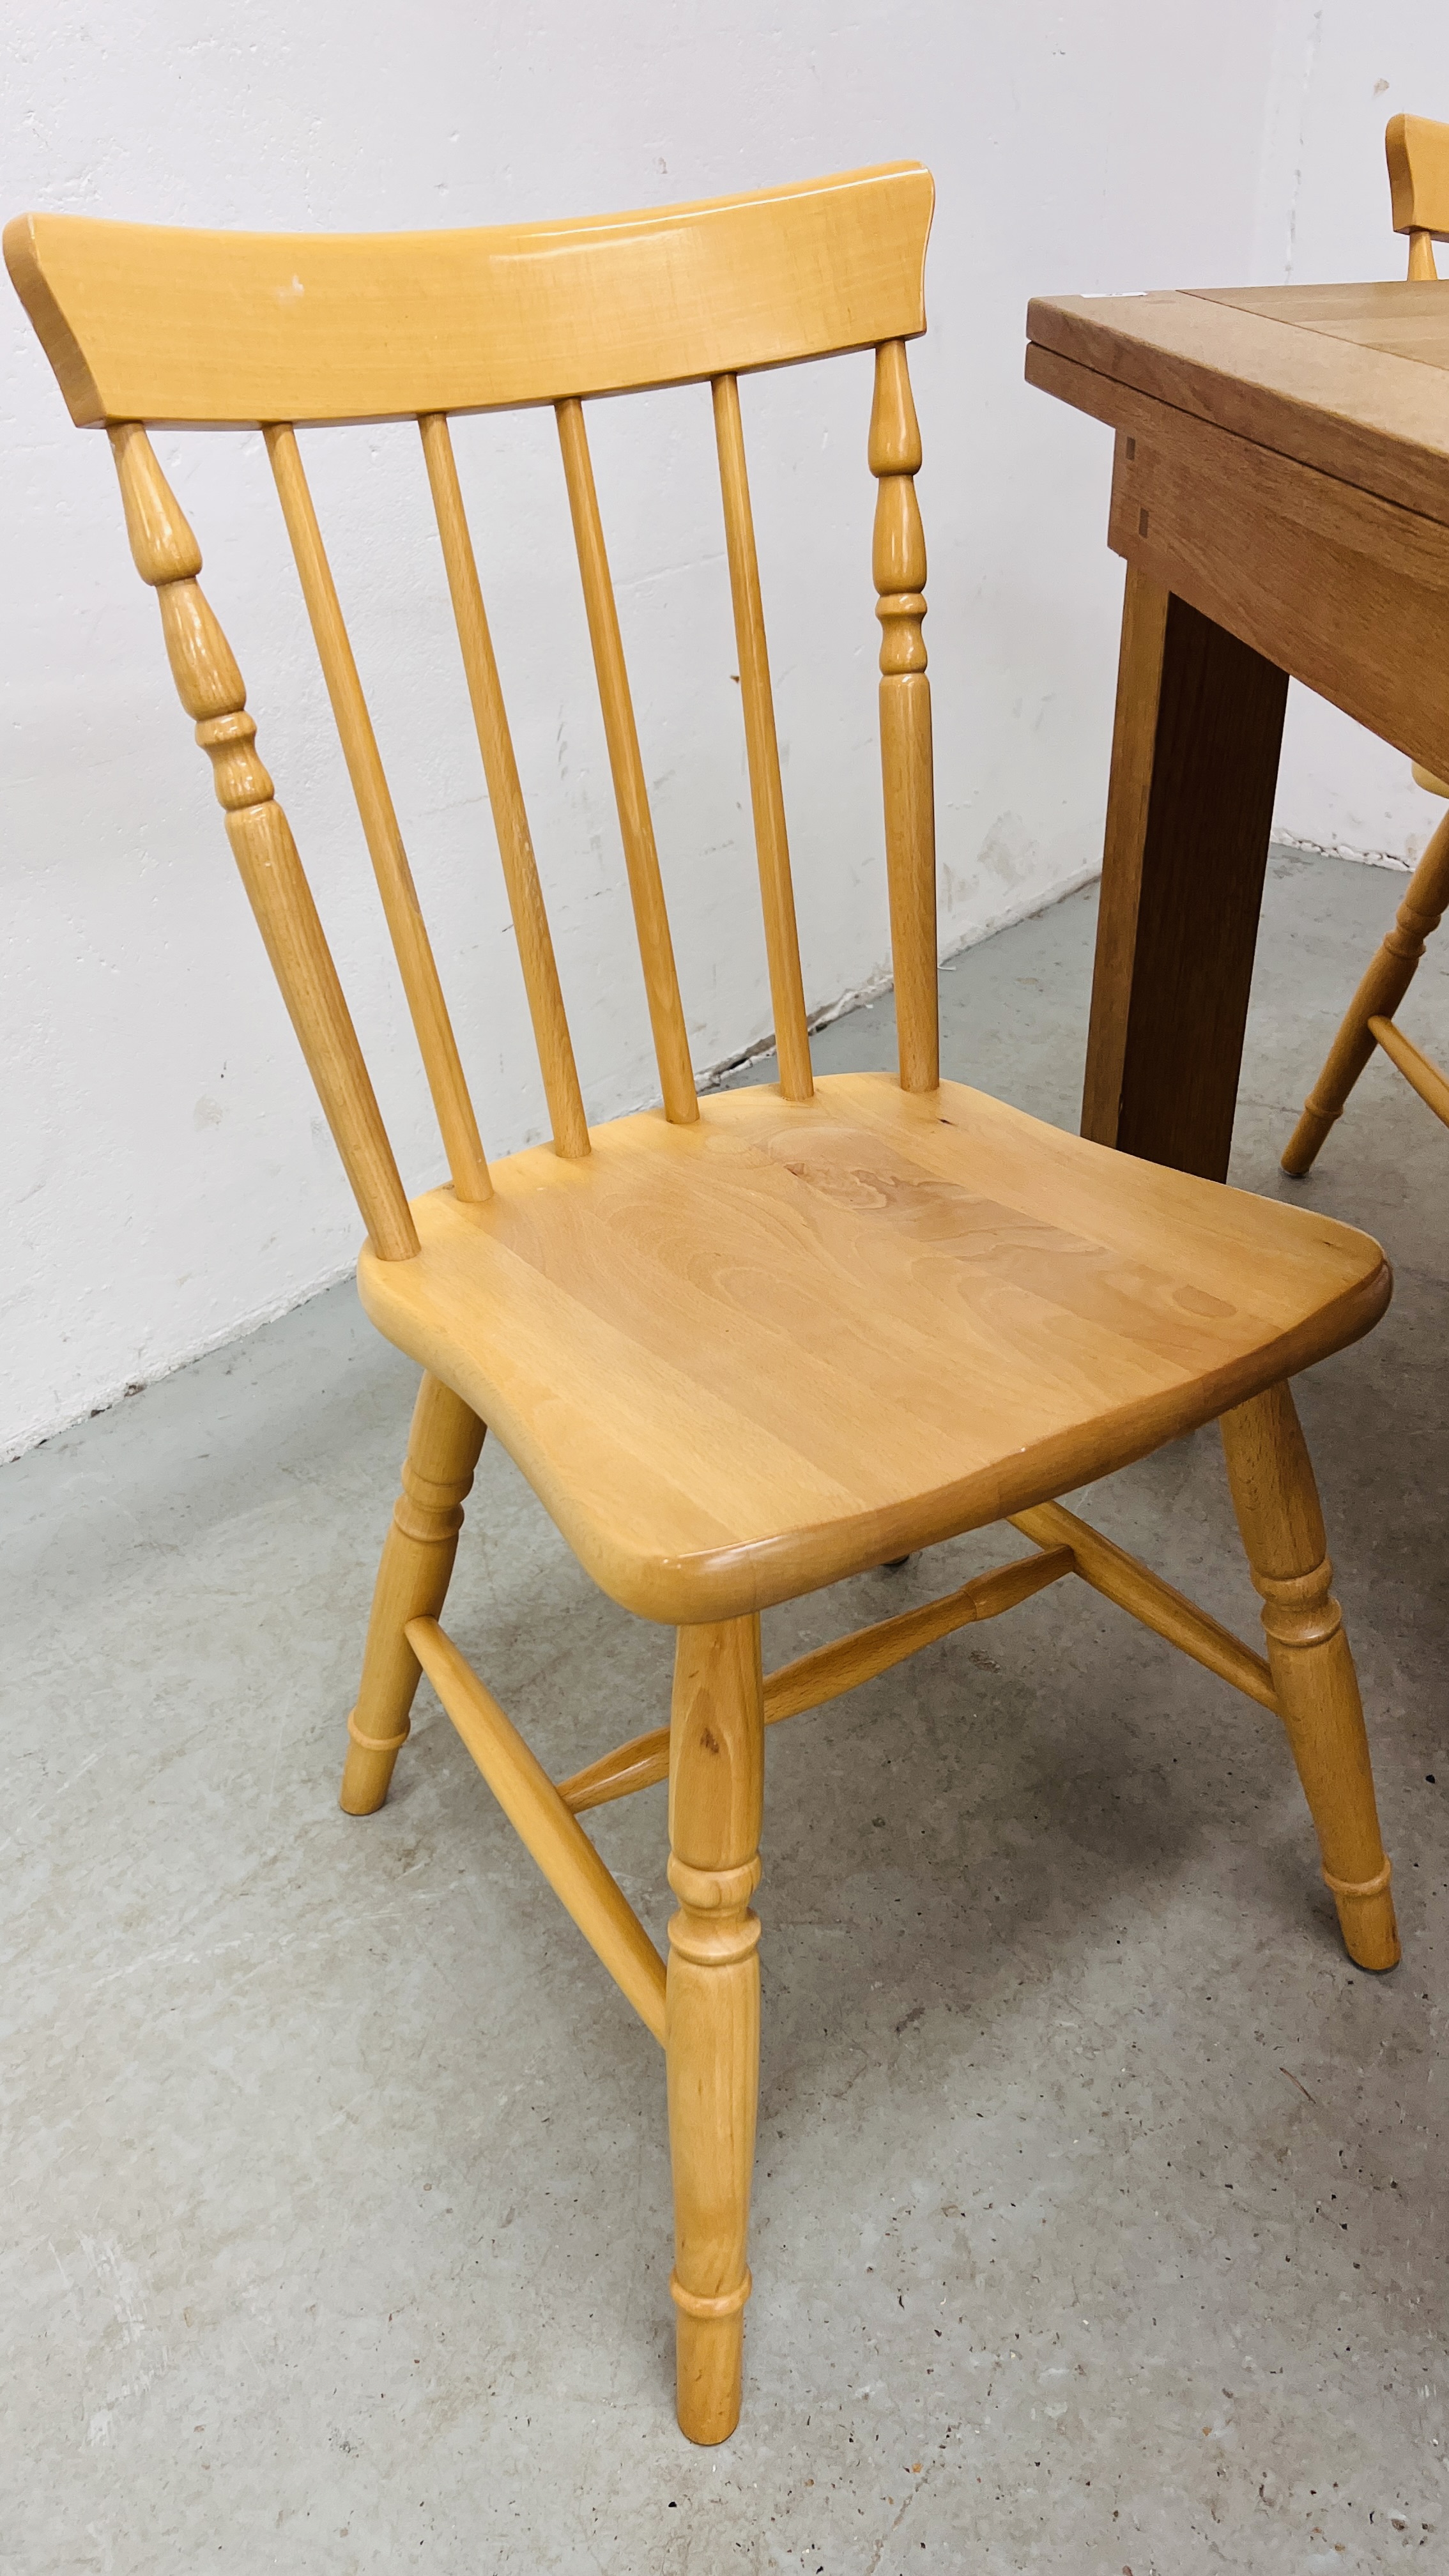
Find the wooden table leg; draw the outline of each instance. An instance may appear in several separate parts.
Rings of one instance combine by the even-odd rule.
[[[1128,565],[1104,860],[1081,1129],[1084,1137],[1219,1181],[1226,1176],[1286,701],[1287,675],[1203,614]]]

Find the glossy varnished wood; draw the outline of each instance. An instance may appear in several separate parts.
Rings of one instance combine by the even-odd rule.
[[[546,1880],[665,2054],[675,2210],[678,2420],[696,2442],[724,2440],[738,2416],[759,2051],[758,1919],[763,1727],[886,1672],[900,1659],[1073,1573],[1285,1721],[1354,1957],[1389,1965],[1391,1914],[1351,1663],[1331,1599],[1310,1475],[1282,1380],[1370,1327],[1390,1290],[1379,1247],[1346,1227],[1068,1136],[938,1077],[931,712],[924,639],[926,548],[914,481],[923,456],[904,344],[919,328],[930,179],[911,164],[751,198],[594,223],[328,243],[23,219],[6,253],[77,419],[110,418],[136,564],[156,592],[176,686],[211,759],[232,845],[369,1232],[358,1279],[373,1321],[424,1370],[397,1505],[383,1551],[349,1736],[342,1804],[365,1815],[384,1800],[421,1672]],[[867,344],[876,364],[860,467],[874,477],[884,843],[899,1033],[899,1071],[812,1080],[737,374]],[[695,376],[711,381],[780,1081],[698,1101],[586,427],[584,396]],[[415,415],[516,933],[554,1141],[487,1165],[293,425],[383,413]],[[1093,1044],[1113,1137],[1216,1170],[1226,1152],[1222,1082],[1194,1065],[1229,1048],[1247,945],[1200,905],[1191,862],[1239,912],[1260,835],[1278,676],[1133,563],[1105,938],[1155,980]],[[660,1079],[661,1107],[588,1130],[446,411],[545,399],[554,405],[583,587]],[[258,757],[239,673],[197,582],[201,557],[138,421],[171,416],[262,423],[453,1179],[408,1204],[295,848]],[[440,1622],[485,1421],[596,1579],[624,1605],[678,1628],[671,1719],[554,1784]],[[1269,1663],[1059,1503],[1060,1495],[1223,1413],[1238,1510],[1268,1611]],[[759,1610],[1009,1513],[1039,1553],[761,1675]],[[672,1917],[667,1965],[577,1817],[668,1767]],[[1173,1041],[1192,1115],[1156,1125],[1145,1072]],[[1232,989],[1216,1022],[1191,983],[1195,939]]]
[[[809,1104],[787,1103],[772,1087],[707,1096],[687,1129],[649,1113],[595,1130],[586,1166],[537,1148],[494,1164],[494,1198],[477,1210],[440,1191],[413,1203],[423,1252],[403,1269],[363,1256],[358,1286],[378,1329],[461,1394],[512,1452],[594,1578],[628,1609],[675,1623],[737,1616],[1058,1494],[1177,1434],[1368,1329],[1390,1288],[1378,1246],[1349,1228],[1094,1147],[953,1083],[922,1099],[882,1074],[823,1078]]]
[[[934,194],[928,172],[903,162],[737,197],[586,219],[461,231],[344,235],[194,231],[52,214],[19,215],[5,229],[5,258],[77,423],[140,419],[201,423],[336,421],[511,407],[779,365],[923,331],[923,269]]]

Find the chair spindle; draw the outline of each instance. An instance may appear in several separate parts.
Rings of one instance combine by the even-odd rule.
[[[787,1098],[804,1101],[814,1092],[774,710],[737,379],[729,373],[713,380],[712,391],[757,855],[781,1089]]]
[[[581,402],[570,397],[557,403],[555,409],[647,999],[664,1107],[669,1121],[687,1125],[698,1118],[697,1099],[656,846]]]
[[[293,428],[272,423],[264,434],[309,617],[457,1197],[476,1204],[491,1196],[491,1181],[435,962]]]
[[[590,1151],[587,1125],[546,911],[446,415],[422,415],[419,426],[464,668],[486,780],[555,1145],[561,1156],[578,1159]]]
[[[913,479],[922,461],[921,440],[910,387],[904,341],[894,340],[878,346],[868,454],[870,470],[879,482],[873,542],[873,572],[881,630],[879,706],[886,848],[901,1087],[910,1092],[931,1092],[939,1083],[935,845],[930,688],[921,626],[925,612],[926,547]]]
[[[243,680],[221,627],[199,586],[201,552],[140,424],[122,424],[109,433],[119,477],[131,550],[139,574],[157,595],[167,653],[179,696],[209,757],[231,847],[287,1008],[371,1240],[381,1260],[406,1262],[419,1252],[418,1237],[343,993],[285,813],[274,797],[272,782],[254,747],[256,724],[246,710]]]

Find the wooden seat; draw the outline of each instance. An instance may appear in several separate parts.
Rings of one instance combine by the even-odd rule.
[[[1026,1507],[1193,1428],[1360,1333],[1382,1312],[1389,1286],[1378,1245],[1352,1230],[1090,1145],[957,1084],[910,1096],[887,1074],[822,1080],[808,1103],[787,1103],[773,1087],[709,1096],[688,1127],[648,1113],[595,1131],[587,1165],[535,1148],[494,1166],[489,1202],[469,1207],[445,1189],[413,1204],[423,1249],[405,1265],[364,1255],[358,1278],[367,1312],[387,1337],[462,1393],[516,1458],[590,1574],[629,1610],[676,1624],[737,1617]]]
[[[1449,904],[1449,818],[1446,814],[1431,837],[1391,927],[1363,977],[1282,1157],[1282,1169],[1292,1177],[1305,1177],[1378,1045],[1442,1122],[1449,1126],[1449,1077],[1395,1025],[1393,1016],[1407,993],[1426,946]],[[1407,275],[1411,283],[1437,280],[1434,240],[1449,240],[1449,125],[1398,114],[1385,130],[1394,229],[1409,239]],[[1449,799],[1449,785],[1416,762],[1412,772],[1416,784],[1437,797]]]
[[[758,195],[585,223],[349,240],[170,232],[56,216],[18,219],[5,256],[77,421],[109,432],[137,568],[156,593],[176,687],[211,763],[232,850],[367,1228],[358,1281],[372,1320],[423,1369],[397,1503],[378,1574],[341,1790],[349,1815],[382,1806],[422,1672],[559,1898],[666,2054],[674,2194],[679,2423],[698,2442],[723,2440],[738,2418],[758,2055],[757,1885],[765,1729],[1071,1574],[1127,1610],[1283,1723],[1351,1957],[1382,1970],[1399,1952],[1360,1703],[1288,1376],[1372,1326],[1390,1292],[1379,1247],[1346,1227],[1095,1147],[939,1077],[931,740],[917,429],[905,343],[922,330],[929,176],[909,163]],[[861,347],[876,352],[870,425],[885,856],[897,1017],[896,1070],[814,1080],[745,459],[739,374]],[[585,424],[588,396],[705,381],[718,456],[779,1083],[697,1098]],[[312,501],[296,425],[364,419],[417,426],[531,1017],[553,1141],[489,1166]],[[659,1076],[659,1109],[589,1129],[446,415],[528,402],[554,406]],[[409,1202],[232,653],[198,582],[201,553],[154,456],[145,423],[261,425],[434,1107],[449,1181]],[[594,1578],[628,1608],[678,1630],[670,1719],[553,1783],[439,1623],[485,1422],[506,1445]],[[1258,1653],[1063,1506],[1059,1496],[1217,1418],[1268,1648]],[[760,1609],[1002,1517],[1030,1543],[1018,1560],[764,1675]],[[669,1777],[668,1967],[578,1822],[583,1812]]]

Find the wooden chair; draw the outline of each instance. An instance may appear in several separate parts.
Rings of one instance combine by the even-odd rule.
[[[5,256],[76,420],[109,432],[137,569],[156,594],[177,691],[212,762],[230,843],[366,1225],[358,1285],[373,1322],[424,1371],[372,1611],[341,1796],[350,1815],[382,1805],[422,1670],[525,1846],[665,2054],[675,2205],[679,2423],[697,2443],[723,2440],[737,2421],[758,2056],[757,1886],[765,1727],[830,1699],[946,1634],[1076,1574],[1284,1723],[1350,1956],[1377,1971],[1400,1955],[1357,1684],[1331,1581],[1314,1481],[1286,1380],[1373,1326],[1391,1291],[1380,1248],[1357,1231],[1086,1143],[938,1076],[932,770],[917,428],[904,344],[921,330],[931,179],[907,163],[741,198],[588,222],[358,239],[203,234],[40,215],[11,224]],[[813,1078],[736,378],[746,371],[870,347],[885,840],[899,1036],[898,1071]],[[584,397],[665,384],[710,386],[780,1080],[697,1099],[590,457]],[[297,423],[416,418],[513,917],[554,1141],[488,1166],[308,489]],[[543,402],[555,406],[663,1106],[588,1129],[449,435],[449,412]],[[198,581],[202,558],[142,424],[262,424],[452,1177],[408,1203],[290,830],[257,753],[239,671]],[[503,1442],[593,1578],[621,1605],[678,1630],[671,1721],[552,1783],[439,1622],[484,1424]],[[1268,1642],[1265,1659],[1062,1506],[1058,1496],[1216,1418]],[[763,1675],[761,1610],[1004,1517],[1032,1544],[1020,1561]],[[668,1968],[578,1822],[581,1811],[669,1778]]]
[[[1389,931],[1365,973],[1283,1155],[1282,1170],[1292,1177],[1305,1177],[1377,1044],[1441,1121],[1449,1125],[1449,1078],[1402,1033],[1392,1018],[1412,982],[1426,945],[1449,904],[1449,818],[1446,814],[1431,837]],[[1389,121],[1385,139],[1395,232],[1409,236],[1408,281],[1437,281],[1434,240],[1449,240],[1449,125],[1399,114]],[[1449,799],[1449,786],[1417,762],[1412,766],[1415,783],[1438,797]]]

